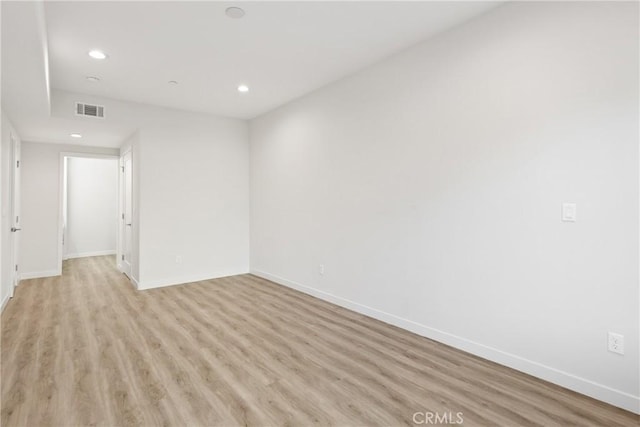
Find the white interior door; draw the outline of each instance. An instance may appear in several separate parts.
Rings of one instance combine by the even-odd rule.
[[[68,246],[68,223],[67,219],[68,209],[68,157],[65,156],[63,159],[62,170],[63,168],[62,183],[62,214],[61,218],[62,224],[62,261],[67,260]],[[60,265],[60,271],[62,271],[62,265]]]
[[[10,249],[11,253],[11,296],[13,296],[14,288],[19,284],[19,265],[18,265],[20,242],[20,229],[21,231],[20,217],[20,141],[15,135],[11,134],[11,155],[12,161],[11,184],[11,232],[10,237],[11,241],[11,245]]]
[[[122,160],[123,184],[123,214],[121,218],[123,222],[122,227],[123,232],[122,251],[122,270],[127,276],[131,277],[132,254],[132,212],[132,165],[131,152],[129,151],[123,155]]]

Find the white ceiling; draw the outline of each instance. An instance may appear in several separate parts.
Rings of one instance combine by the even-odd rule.
[[[443,30],[463,22],[495,6],[497,2],[393,2],[112,2],[55,2],[45,4],[52,88],[63,90],[245,119],[254,117],[365,67]],[[228,6],[240,6],[247,12],[243,19],[231,19],[223,13]],[[110,55],[106,61],[92,60],[86,53],[92,49],[101,49]],[[252,88],[248,94],[239,94],[236,89],[241,82]],[[100,83],[89,83],[85,76],[98,76]],[[170,80],[179,81],[175,87],[166,83]]]
[[[112,147],[119,147],[123,140],[136,129],[129,124],[95,120],[89,121],[68,116],[64,117],[54,111],[56,100],[60,98],[59,93],[49,88],[49,78],[48,55],[44,7],[42,2],[26,1],[21,2],[2,1],[0,5],[2,13],[1,29],[2,87],[1,93],[3,113],[7,114],[20,136],[24,141]],[[82,133],[85,137],[79,140],[69,137],[72,132]]]
[[[117,147],[136,128],[134,123],[111,118],[94,122],[60,114],[60,103],[91,96],[203,112],[244,119],[250,119],[350,74],[495,7],[499,2],[471,1],[376,2],[300,1],[281,2],[51,1],[2,2],[2,107],[14,124],[23,140],[29,141]],[[246,10],[245,17],[235,21],[223,13],[228,6],[240,6]],[[86,54],[90,49],[101,49],[110,55],[106,61],[95,61]],[[239,94],[236,89],[242,82],[252,88],[248,94]],[[88,83],[86,76],[99,76],[100,83]],[[77,131],[85,136],[80,141],[69,136]],[[167,85],[168,80],[178,80],[177,86]]]
[[[33,2],[2,2],[1,40],[2,86],[2,108],[12,112],[12,116],[19,117],[35,116],[41,118],[49,117],[50,109],[49,94],[50,90],[47,63],[47,46],[44,22],[44,12],[41,4]]]

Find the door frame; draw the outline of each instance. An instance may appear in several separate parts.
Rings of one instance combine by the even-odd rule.
[[[109,159],[116,160],[119,168],[119,155],[100,154],[76,152],[60,152],[59,159],[59,198],[58,230],[57,276],[62,274],[63,255],[64,223],[63,219],[65,192],[66,192],[65,181],[65,176],[66,172],[64,162],[67,157],[78,158]],[[116,256],[120,257],[121,246],[119,230],[116,237]],[[115,220],[118,219],[120,208],[119,204],[114,210]],[[118,192],[120,192],[120,182],[121,178],[120,173],[118,173]],[[120,199],[120,193],[117,198]]]
[[[11,161],[10,178],[10,186],[9,190],[10,194],[9,204],[10,206],[9,210],[11,217],[9,222],[11,227],[9,238],[10,242],[10,270],[9,274],[10,282],[10,289],[9,298],[13,297],[15,289],[19,284],[20,280],[19,261],[20,246],[19,245],[19,237],[17,232],[21,230],[20,193],[21,189],[20,184],[20,179],[16,180],[16,175],[21,173],[20,165],[21,153],[21,140],[14,132],[10,132],[10,157]]]
[[[125,166],[124,162],[125,156],[130,155],[130,162],[133,162],[133,150],[129,148],[122,152],[119,158],[119,196],[118,235],[119,233],[117,260],[118,269],[124,274],[133,282],[133,263],[130,262],[128,271],[124,266],[124,246],[126,228],[125,219],[125,203],[126,193]],[[132,185],[129,203],[132,210],[132,216],[131,220],[133,223],[133,187]],[[133,235],[132,233],[130,245],[133,245]],[[133,183],[133,176],[131,176],[132,181]],[[133,163],[131,163],[131,167],[133,167]]]

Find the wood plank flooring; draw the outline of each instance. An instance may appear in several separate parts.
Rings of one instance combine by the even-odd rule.
[[[638,426],[640,417],[586,397],[250,275],[232,277],[146,291],[135,291],[126,278],[115,270],[113,256],[66,260],[62,277],[23,281],[2,315],[1,426],[143,425],[148,426],[296,426],[319,425],[356,426],[392,426],[421,424],[430,411],[453,425],[460,412],[465,426],[566,426],[571,425]]]

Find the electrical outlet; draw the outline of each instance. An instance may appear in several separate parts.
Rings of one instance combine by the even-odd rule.
[[[608,335],[608,351],[620,354],[624,354],[624,336],[620,334],[609,332]]]
[[[178,255],[177,257],[176,255],[175,261],[177,264],[181,264],[182,262],[182,257]]]
[[[324,265],[322,264],[320,264],[318,268],[319,273],[320,275],[324,275]]]

